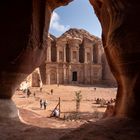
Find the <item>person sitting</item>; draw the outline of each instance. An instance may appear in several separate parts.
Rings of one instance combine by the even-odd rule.
[[[51,117],[59,117],[60,114],[59,109],[56,108],[56,110],[55,108],[52,114]]]

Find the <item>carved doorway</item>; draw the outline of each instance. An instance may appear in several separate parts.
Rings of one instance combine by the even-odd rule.
[[[77,72],[75,70],[72,74],[72,81],[77,81]]]
[[[57,79],[56,74],[55,72],[51,72],[50,77],[50,84],[56,84],[57,83]]]

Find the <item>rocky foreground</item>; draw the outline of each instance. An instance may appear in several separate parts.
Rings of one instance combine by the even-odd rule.
[[[61,129],[55,128],[42,128],[25,124],[22,123],[17,120],[1,120],[0,125],[0,136],[1,140],[44,140],[42,139],[49,140],[139,140],[140,134],[139,135],[140,130],[140,126],[139,128],[140,123],[139,121],[135,121],[128,119],[123,119],[111,118],[113,119],[106,120],[102,120],[95,123],[91,122],[85,124],[76,130],[72,128],[65,128]],[[55,123],[55,121],[52,122]]]

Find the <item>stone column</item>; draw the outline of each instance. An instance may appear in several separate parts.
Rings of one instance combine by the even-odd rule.
[[[77,50],[77,61],[79,64],[79,45],[78,43]]]
[[[59,85],[60,84],[59,79],[59,67],[57,67],[57,85]]]
[[[70,46],[69,48],[70,54],[69,52],[70,64],[72,61],[72,48]]]
[[[64,52],[63,50],[64,58],[64,63],[66,63],[66,43],[64,46]]]
[[[102,42],[100,42],[98,48],[98,64],[101,64],[102,62],[101,58],[104,51],[103,49]]]
[[[57,62],[59,62],[59,47],[57,43],[56,47],[57,47],[56,51],[57,49]]]
[[[101,64],[101,50],[98,50],[98,64]]]
[[[67,84],[67,68],[65,64],[64,63],[63,67],[64,72],[63,70],[64,73],[64,84]]]
[[[69,80],[69,84],[71,84],[72,80],[72,75],[71,66],[70,64],[68,68]]]
[[[48,40],[47,53],[47,62],[51,62],[51,40],[49,38]]]
[[[91,53],[90,51],[91,57],[91,63],[93,63],[93,45],[91,48]]]
[[[84,58],[84,63],[87,63],[87,53],[86,48],[85,46]]]

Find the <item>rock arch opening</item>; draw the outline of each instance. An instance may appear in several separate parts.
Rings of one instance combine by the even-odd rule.
[[[110,68],[105,65],[107,65],[107,61],[105,57],[102,57],[105,55],[103,49],[103,47],[101,41],[102,40],[97,37],[92,35],[86,31],[82,29],[74,29],[74,28],[65,32],[62,36],[58,37],[58,38],[52,35],[49,35],[47,42],[47,48],[45,52],[46,53],[45,60],[42,65],[38,68],[40,68],[40,72],[42,83],[45,85],[51,85],[55,84],[60,85],[60,84],[64,85],[69,84],[78,85],[76,84],[95,85],[100,85],[103,83],[113,85],[113,81],[115,84],[115,80],[113,78],[109,69]],[[49,94],[49,91],[45,93]],[[40,83],[37,84],[40,86]],[[41,87],[41,91],[42,93],[42,89]],[[103,98],[102,96],[99,98]],[[103,62],[105,61],[106,63]],[[105,99],[108,100],[110,99]]]
[[[42,64],[42,62],[45,58],[46,41],[51,13],[55,8],[64,5],[68,4],[69,0],[61,0],[63,1],[52,0],[44,1],[46,7],[42,9],[42,5],[39,0],[34,1],[30,0],[31,1],[24,0],[20,5],[18,1],[13,1],[13,3],[7,2],[2,2],[0,9],[1,10],[0,14],[3,19],[0,23],[1,23],[1,27],[2,37],[0,38],[1,46],[0,57],[5,61],[0,61],[1,66],[0,71],[0,99],[10,99],[14,93],[15,89],[20,82],[30,73],[38,66]],[[109,0],[105,1],[101,0],[90,0],[90,1],[94,8],[98,18],[102,26],[103,31],[102,37],[103,43],[109,64],[118,84],[117,100],[114,111],[114,115],[118,117],[129,117],[135,119],[139,119],[140,113],[140,97],[139,93],[140,91],[139,87],[140,81],[140,68],[139,33],[139,29],[140,21],[137,20],[137,16],[140,11],[140,4],[139,0],[135,0],[135,2],[131,0],[127,0],[123,1],[119,0]],[[7,117],[14,116],[10,114],[16,111],[14,110],[9,110],[5,112]],[[8,15],[5,17],[13,17],[8,24],[7,20],[4,16],[4,14]],[[5,110],[5,106],[1,106],[1,111]],[[9,51],[12,45],[14,49],[11,51]],[[41,14],[42,11],[46,11],[45,14]],[[17,13],[23,16],[13,16],[18,14]],[[25,10],[27,6],[27,10]]]

